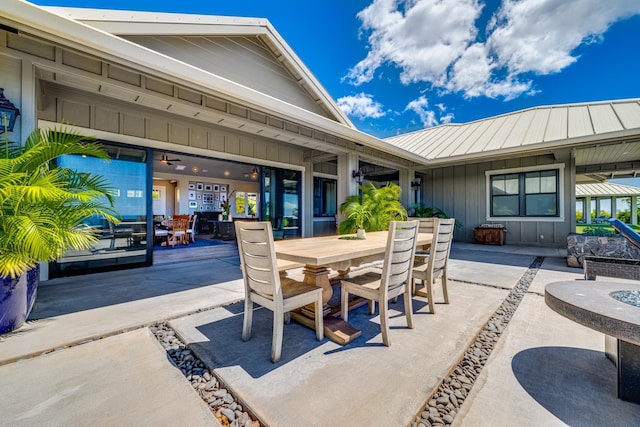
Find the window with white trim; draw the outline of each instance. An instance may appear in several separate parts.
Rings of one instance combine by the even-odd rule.
[[[560,216],[560,180],[559,169],[555,168],[546,170],[518,171],[502,174],[493,174],[489,176],[490,194],[490,217],[543,217],[556,218]]]

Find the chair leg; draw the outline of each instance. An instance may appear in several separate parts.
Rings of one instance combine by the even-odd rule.
[[[386,301],[379,301],[380,321],[382,335],[382,339],[385,346],[390,346],[389,333],[389,326],[388,321],[389,323],[388,302]]]
[[[348,321],[348,293],[343,286],[342,290],[341,299],[341,315],[342,319],[346,322]]]
[[[281,357],[281,353],[283,337],[284,321],[283,317],[285,313],[282,313],[278,310],[274,310],[273,325],[272,347],[271,356],[271,360],[273,364],[279,361]]]
[[[321,341],[324,339],[324,330],[323,311],[323,307],[322,294],[320,294],[315,304],[315,319],[316,335],[318,340]]]
[[[369,310],[369,314],[372,315],[375,313],[375,301],[373,300],[369,300],[368,304]]]
[[[447,279],[446,268],[445,271],[443,273],[442,280],[442,285],[444,301],[447,304],[449,304],[449,300],[447,286]]]
[[[435,310],[434,305],[432,287],[432,280],[430,277],[429,280],[423,281],[423,283],[427,292],[428,303],[429,305],[429,309],[432,314],[435,314]]]
[[[411,286],[407,286],[404,293],[405,315],[406,315],[408,328],[413,329],[414,327],[413,319],[412,298],[410,287]]]
[[[243,325],[242,340],[245,341],[249,340],[251,336],[252,323],[253,307],[253,303],[249,296],[245,297],[244,312],[244,320]]]

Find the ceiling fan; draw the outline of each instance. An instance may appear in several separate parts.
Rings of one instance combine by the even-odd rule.
[[[172,162],[177,161],[181,161],[181,159],[169,159],[165,152],[164,154],[163,152],[162,158],[161,156],[160,162],[167,165],[172,165],[171,161]]]

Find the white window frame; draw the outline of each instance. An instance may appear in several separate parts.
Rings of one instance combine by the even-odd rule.
[[[554,164],[540,165],[528,167],[504,169],[485,171],[485,176],[486,182],[485,186],[486,190],[486,212],[485,219],[488,221],[502,221],[525,222],[565,222],[565,205],[564,182],[564,175],[565,163],[560,164]],[[559,181],[558,192],[559,215],[556,217],[530,217],[518,216],[491,216],[491,177],[495,175],[500,175],[514,173],[542,171],[556,169],[558,172]]]

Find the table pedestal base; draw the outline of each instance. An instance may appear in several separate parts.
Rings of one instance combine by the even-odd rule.
[[[327,338],[341,345],[345,345],[353,341],[361,335],[361,331],[353,327],[343,320],[332,315],[328,315],[323,317],[324,327],[324,333]],[[314,318],[310,318],[298,310],[290,313],[291,319],[312,329],[315,329],[315,322]]]
[[[618,398],[627,401],[640,404],[640,370],[640,346],[621,340],[606,336],[608,342],[615,340],[615,351],[607,352],[607,356],[614,362],[617,367],[617,378]],[[610,345],[609,346],[610,350],[613,350]]]

